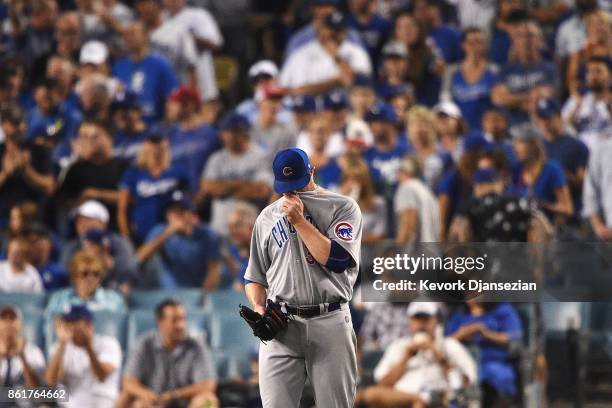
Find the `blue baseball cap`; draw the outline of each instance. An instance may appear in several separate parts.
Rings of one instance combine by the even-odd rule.
[[[222,131],[245,131],[249,130],[250,126],[249,120],[243,115],[236,112],[231,112],[222,119],[219,124],[219,129]]]
[[[314,96],[308,95],[298,95],[300,96],[295,96],[292,100],[290,105],[292,110],[295,112],[302,113],[316,112],[317,108],[316,100]]]
[[[91,311],[84,305],[71,305],[70,309],[66,312],[61,315],[62,319],[71,321],[82,320],[93,321],[93,315]]]
[[[396,113],[393,108],[389,105],[384,103],[379,103],[375,105],[366,113],[364,118],[366,122],[384,122],[393,124],[397,124],[399,120]]]
[[[499,180],[499,174],[495,169],[491,168],[483,168],[475,171],[472,177],[472,181],[474,184],[483,183],[490,183],[495,182]]]
[[[489,151],[493,149],[493,144],[486,139],[485,137],[480,134],[473,134],[469,135],[464,139],[463,144],[464,151],[468,152],[479,151]]]
[[[188,193],[182,190],[174,190],[170,195],[168,201],[166,205],[166,210],[175,209],[173,208],[178,208],[186,210],[195,210],[195,206]]]
[[[401,84],[397,85],[388,85],[381,88],[379,92],[380,95],[384,100],[388,101],[398,96],[410,95],[414,95],[414,87],[410,84]]]
[[[347,107],[347,101],[344,93],[340,91],[329,92],[324,98],[323,105],[323,110],[332,110],[336,111],[344,109]]]
[[[327,16],[324,21],[324,25],[330,29],[334,31],[341,31],[345,29],[347,25],[347,22],[344,14],[338,11],[335,11]]]
[[[298,190],[306,186],[310,182],[311,176],[311,166],[310,161],[306,153],[302,150],[298,148],[290,148],[278,151],[273,161],[273,171],[275,179],[274,184],[274,191],[280,194],[293,191]]]
[[[559,103],[555,100],[551,98],[542,98],[537,101],[536,113],[539,117],[547,119],[554,116],[559,114],[561,109]]]

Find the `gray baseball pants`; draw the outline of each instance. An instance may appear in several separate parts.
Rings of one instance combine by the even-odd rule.
[[[290,322],[288,328],[271,341],[260,346],[259,355],[259,370],[260,392],[264,408],[298,408],[306,378],[309,379],[314,389],[317,408],[352,408],[355,400],[357,376],[356,347],[356,338],[352,325],[348,303],[342,303],[341,309],[308,319],[295,317],[295,321]]]

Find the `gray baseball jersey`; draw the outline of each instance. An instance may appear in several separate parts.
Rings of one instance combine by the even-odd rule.
[[[311,305],[340,301],[347,302],[351,300],[353,286],[357,277],[359,266],[362,229],[362,215],[357,203],[351,198],[318,187],[313,191],[297,193],[304,204],[304,215],[322,234],[337,242],[350,253],[356,265],[342,273],[335,273],[316,262],[295,230],[282,211],[282,197],[264,209],[257,218],[252,235],[249,261],[244,279],[262,284],[268,288],[268,297],[277,301],[282,300],[295,305]]]

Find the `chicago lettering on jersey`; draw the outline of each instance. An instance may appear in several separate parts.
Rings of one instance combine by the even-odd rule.
[[[290,239],[288,234],[295,235],[296,231],[292,224],[288,220],[286,216],[281,217],[283,218],[278,219],[275,225],[272,229],[270,233],[279,248],[282,248],[285,243]],[[315,225],[311,216],[306,214],[304,218],[313,225]]]

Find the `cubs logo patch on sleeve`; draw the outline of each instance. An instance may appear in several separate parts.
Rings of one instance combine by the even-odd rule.
[[[352,241],[354,238],[354,228],[350,223],[346,222],[339,222],[334,228],[334,232],[336,237],[343,241],[348,242]]]

